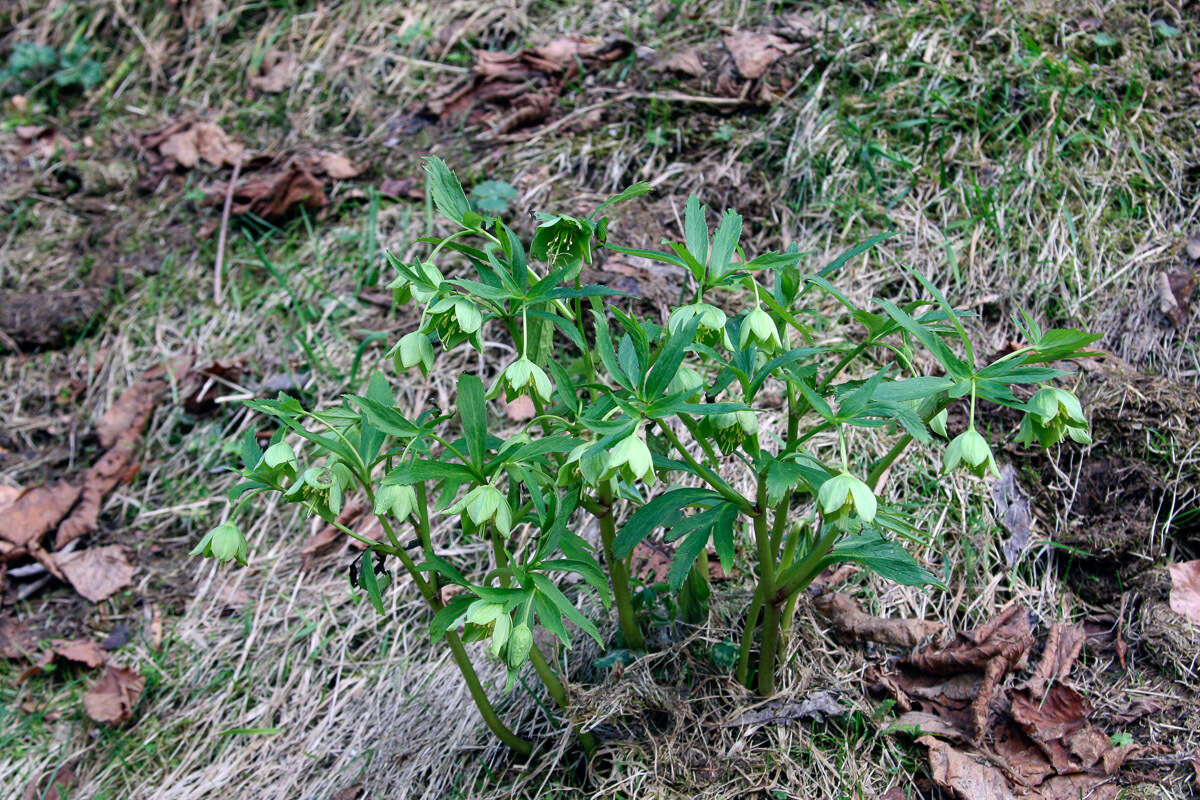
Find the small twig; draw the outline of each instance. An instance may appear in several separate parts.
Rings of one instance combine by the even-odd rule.
[[[214,304],[220,305],[222,297],[222,275],[226,238],[234,190],[240,171],[242,156],[239,154],[235,162],[230,180],[228,184],[224,201],[218,239],[213,283],[214,289]]]

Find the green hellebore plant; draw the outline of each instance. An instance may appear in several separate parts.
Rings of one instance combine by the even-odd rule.
[[[777,326],[769,314],[760,307],[756,306],[746,314],[742,320],[739,345],[742,350],[752,345],[756,346],[767,353],[774,353],[779,351],[782,347]]]
[[[1074,441],[1081,444],[1090,444],[1092,440],[1088,431],[1088,423],[1078,399],[1071,392],[1053,387],[1045,387],[1036,392],[1027,404],[1017,438],[1018,442],[1028,446],[1036,442],[1045,447],[1054,446],[1068,436]]]
[[[465,513],[474,524],[481,527],[491,522],[502,535],[507,536],[510,532],[512,524],[512,513],[507,500],[502,492],[490,483],[475,487],[445,511],[449,514]]]
[[[608,454],[604,475],[605,479],[619,477],[628,483],[639,481],[652,485],[656,480],[652,456],[648,447],[636,430],[618,442]]]
[[[526,357],[522,356],[507,367],[498,380],[497,385],[503,389],[506,398],[510,401],[522,394],[527,394],[544,403],[551,399],[553,388],[549,378],[543,369]]]
[[[197,546],[190,551],[190,555],[199,555],[209,558],[214,558],[223,563],[235,560],[243,566],[247,564],[248,550],[248,544],[242,531],[235,525],[231,523],[224,523],[209,531]]]
[[[866,524],[874,521],[878,505],[877,500],[870,486],[847,471],[843,471],[837,475],[824,481],[820,486],[817,501],[824,515],[829,519],[842,518],[853,512]]]
[[[423,375],[428,375],[433,368],[434,362],[434,352],[428,336],[420,331],[413,331],[403,336],[392,351],[396,372],[404,372],[414,367],[419,367]]]
[[[999,478],[999,471],[995,463],[992,451],[986,440],[974,427],[970,427],[950,442],[944,453],[943,473],[947,474],[955,469],[961,464],[981,478],[989,471]]]

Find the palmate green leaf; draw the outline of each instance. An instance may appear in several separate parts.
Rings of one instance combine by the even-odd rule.
[[[427,175],[427,185],[436,207],[443,215],[467,228],[474,228],[478,225],[468,225],[468,215],[474,213],[458,179],[441,158],[430,156],[424,159],[424,169]]]
[[[686,354],[687,349],[694,339],[698,330],[701,319],[698,315],[691,318],[687,324],[679,327],[668,339],[666,343],[658,352],[646,380],[645,390],[647,398],[657,398],[668,386],[678,371]]]
[[[766,474],[767,500],[768,504],[774,506],[781,502],[789,492],[799,485],[804,479],[804,469],[797,463],[790,461],[783,461],[772,459]],[[811,492],[811,487],[805,486]]]
[[[813,356],[818,356],[830,351],[825,347],[802,347],[793,349],[774,358],[767,362],[755,372],[754,376],[750,382],[750,397],[755,396],[764,382],[779,369],[783,367]]]
[[[823,418],[828,421],[833,421],[835,417],[832,409],[826,401],[806,382],[800,381],[797,385],[805,399],[813,409]]]
[[[535,566],[545,571],[562,571],[576,573],[595,589],[603,604],[608,607],[610,596],[610,588],[608,579],[599,564],[593,561],[566,559],[552,559],[541,562]]]
[[[673,265],[682,269],[689,269],[688,263],[684,261],[681,257],[660,251],[634,248],[628,248],[611,244],[606,244],[607,249],[624,254],[643,258]]]
[[[706,218],[706,207],[701,205],[698,198],[695,194],[690,194],[685,207],[684,230],[687,249],[701,269],[708,263],[710,242]]]
[[[1028,362],[1039,363],[1046,363],[1058,360],[1096,356],[1102,354],[1095,351],[1085,350],[1086,346],[1102,338],[1103,334],[1092,334],[1074,329],[1050,329],[1036,340],[1036,355],[1029,358]]]
[[[593,623],[584,616],[546,576],[538,573],[531,573],[530,576],[538,593],[548,598],[563,615],[595,640],[602,648],[604,644],[599,632]]]
[[[822,561],[819,570],[835,563],[853,562],[862,564],[886,579],[908,586],[932,585],[945,589],[944,584],[931,573],[919,565],[903,546],[893,540],[883,538],[880,533],[868,530],[862,534],[839,541]]]
[[[637,544],[656,528],[678,518],[683,508],[703,503],[709,504],[723,501],[723,497],[713,490],[699,488],[685,487],[667,491],[651,500],[631,514],[617,535],[613,543],[613,555],[618,558],[627,558]]]
[[[664,524],[665,531],[664,536],[664,541],[671,542],[684,537],[693,531],[702,528],[710,530],[725,504],[721,504],[688,516],[681,515],[673,521]]]
[[[906,312],[887,299],[875,299],[876,303],[885,309],[889,316],[894,320],[906,331],[920,342],[942,365],[950,375],[961,378],[970,374],[970,369],[966,362],[956,356],[939,336],[928,329]]]
[[[545,596],[539,593],[533,593],[533,606],[539,623],[559,639],[565,647],[571,647],[571,639],[562,621],[562,615],[551,601]]]
[[[803,255],[794,242],[787,250],[781,253],[772,251],[760,254],[753,259],[743,264],[742,268],[749,271],[768,269],[779,271],[796,266]]]
[[[454,584],[464,586],[469,583],[461,571],[450,562],[427,549],[423,554],[425,560],[417,566],[418,571],[435,572]]]
[[[712,530],[712,539],[717,556],[726,575],[731,574],[735,549],[734,540],[735,525],[739,514],[738,508],[732,504],[726,504],[714,524]]]
[[[594,326],[596,342],[596,350],[602,364],[611,377],[620,385],[627,389],[632,389],[633,384],[620,365],[610,337],[607,320],[603,312],[594,307],[592,311],[594,320]]]
[[[253,430],[248,430],[243,437],[241,442],[240,455],[243,466],[246,470],[252,470],[258,465],[263,455],[262,449],[258,446],[256,432]]]
[[[924,376],[900,380],[888,381],[877,388],[875,392],[875,398],[882,402],[898,403],[925,399],[947,390],[957,383],[954,379],[946,377]]]
[[[278,410],[279,404],[271,401],[253,400],[245,402],[248,407],[262,411],[278,419],[287,427],[304,438],[312,442],[325,451],[337,455],[347,464],[354,464],[359,455],[352,448],[339,438],[317,434],[310,431],[295,420],[295,414],[290,411],[284,412]],[[291,398],[287,398],[298,409],[300,404]]]
[[[678,593],[692,566],[700,555],[704,551],[712,532],[712,526],[706,526],[694,530],[684,538],[677,548],[668,571],[668,584],[672,591]]]
[[[631,339],[635,349],[639,363],[643,365],[649,364],[649,332],[646,326],[640,321],[627,314],[617,307],[612,307],[611,310],[613,315]],[[633,380],[634,376],[628,376]],[[653,326],[656,330],[658,326]]]
[[[641,387],[644,376],[644,363],[640,360],[632,338],[627,333],[621,337],[617,353],[618,362],[622,371],[629,379],[632,386],[635,390]]]

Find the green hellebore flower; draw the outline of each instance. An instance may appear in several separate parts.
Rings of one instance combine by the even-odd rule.
[[[272,445],[264,452],[260,461],[260,467],[264,467],[276,476],[283,475],[293,479],[298,472],[299,467],[296,455],[292,447],[288,444],[281,441]]]
[[[511,669],[518,669],[528,658],[533,646],[533,639],[532,632],[528,625],[523,622],[513,627],[508,637],[507,644],[506,662]]]
[[[945,450],[944,458],[943,473],[948,473],[961,464],[980,477],[990,470],[997,478],[1000,472],[995,463],[991,449],[984,437],[971,427],[952,440]]]
[[[588,455],[587,452],[594,446],[594,442],[588,441],[574,447],[568,455],[563,468],[559,473],[556,485],[563,486],[569,486],[577,477],[581,477],[587,485],[595,487],[604,479],[604,473],[607,468],[609,452],[603,450]]]
[[[871,489],[866,483],[844,470],[838,475],[828,479],[821,485],[818,495],[818,503],[824,515],[831,518],[854,511],[863,522],[870,523],[875,517],[877,509],[877,501]]]
[[[231,523],[224,523],[208,532],[198,545],[191,551],[189,555],[201,555],[205,557],[215,558],[224,563],[235,559],[243,566],[247,564],[248,544],[243,534],[237,526]]]
[[[644,440],[635,431],[617,443],[608,453],[604,477],[620,476],[630,483],[640,480],[652,485],[656,478],[653,468],[652,456]]]
[[[381,516],[385,514],[389,514],[401,522],[411,515],[417,506],[417,499],[415,488],[409,485],[384,485],[375,493],[375,500],[374,513]]]
[[[394,366],[398,372],[403,372],[415,366],[419,366],[423,375],[428,375],[434,364],[434,352],[428,336],[420,331],[413,331],[401,338],[393,351]]]
[[[713,439],[723,454],[728,455],[736,450],[744,442],[747,437],[756,433],[758,429],[757,418],[753,411],[747,410],[735,411],[712,415],[705,417],[706,422],[702,422],[701,431]]]
[[[466,617],[467,622],[473,623],[479,625],[488,625],[492,623],[500,616],[503,611],[503,605],[480,599],[476,601],[469,606],[467,610]]]
[[[756,306],[742,319],[739,348],[744,350],[752,344],[767,352],[774,352],[782,349],[782,345],[777,328],[774,321],[766,311]]]
[[[1078,443],[1090,444],[1092,440],[1088,432],[1088,423],[1078,400],[1073,393],[1052,387],[1046,387],[1036,392],[1027,404],[1027,411],[1017,435],[1017,441],[1030,446],[1036,441],[1044,447],[1049,447],[1060,442],[1068,436]]]
[[[685,401],[693,401],[697,399],[704,384],[704,378],[694,369],[687,366],[681,366],[678,370],[668,386],[667,395],[682,394]]]
[[[704,344],[714,347],[720,345],[732,351],[732,346],[725,328],[727,317],[722,310],[708,303],[697,302],[676,308],[671,314],[668,320],[668,330],[672,333],[691,322],[698,315],[700,320],[697,332],[697,340]]]
[[[444,279],[440,271],[432,262],[426,261],[414,265],[410,268],[423,278],[430,285],[426,286],[409,281],[404,275],[398,275],[386,288],[396,290],[396,302],[401,303],[406,303],[413,299],[422,304],[427,303],[437,296],[437,289]]]
[[[454,514],[466,513],[475,525],[481,527],[491,521],[502,535],[507,536],[510,532],[512,523],[511,510],[505,497],[496,487],[490,484],[484,484],[471,490],[462,498],[447,509],[447,513]]]
[[[499,378],[499,383],[509,401],[524,393],[540,398],[542,402],[549,402],[554,388],[544,370],[529,359],[523,356],[508,366]]]

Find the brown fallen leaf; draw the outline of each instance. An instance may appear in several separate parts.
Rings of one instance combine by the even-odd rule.
[[[90,668],[95,668],[107,662],[107,655],[95,641],[88,639],[79,639],[72,641],[56,640],[51,642],[51,647],[55,654],[61,658],[85,665]]]
[[[163,381],[151,380],[136,383],[127,388],[106,412],[96,426],[96,434],[102,448],[110,448],[122,439],[136,439],[147,420],[164,386]]]
[[[9,659],[31,659],[38,653],[37,638],[28,629],[17,620],[10,618],[0,619],[0,656]]]
[[[1033,518],[1028,495],[1019,484],[1015,468],[1011,463],[1005,465],[1001,471],[1000,478],[992,485],[991,492],[996,510],[996,517],[1010,536],[1002,547],[1006,562],[1009,568],[1014,567],[1030,541]]]
[[[329,800],[358,800],[363,790],[363,783],[357,783],[344,788],[336,792]]]
[[[175,125],[158,134],[152,134],[142,140],[147,144],[152,142],[161,156],[186,169],[194,168],[202,160],[216,167],[231,167],[242,159],[246,151],[245,147],[227,134],[217,124],[206,122],[195,122],[189,124]]]
[[[362,169],[356,165],[346,156],[328,151],[320,151],[310,156],[310,162],[313,172],[318,174],[322,173],[335,180],[346,180],[354,178],[361,174]]]
[[[669,574],[673,553],[662,545],[649,539],[644,539],[634,546],[631,556],[631,572],[642,584],[648,586],[667,582]]]
[[[660,61],[657,65],[657,69],[666,72],[670,72],[695,77],[701,77],[707,72],[696,48],[688,48],[673,53],[668,57]]]
[[[385,196],[397,199],[405,199],[420,200],[424,199],[424,183],[414,178],[386,178],[380,183],[379,190]]]
[[[925,640],[942,632],[944,628],[940,623],[921,619],[884,618],[866,614],[856,600],[840,592],[826,592],[814,598],[814,607],[827,618],[840,640],[865,640],[898,647],[911,648]]]
[[[54,555],[54,561],[78,593],[94,603],[101,602],[129,584],[135,571],[119,545],[109,545]]]
[[[781,57],[795,52],[800,46],[774,34],[730,29],[724,29],[722,40],[732,57],[740,75],[749,81],[761,77],[772,64]]]
[[[117,484],[129,480],[137,469],[133,442],[121,442],[105,453],[98,462],[85,472],[78,501],[68,516],[60,522],[54,543],[55,549],[60,549],[73,540],[98,529],[99,516],[103,499]]]
[[[1169,598],[1169,605],[1172,610],[1189,620],[1194,624],[1200,625],[1200,560],[1191,561],[1168,565],[1172,585]]]
[[[280,93],[291,87],[294,80],[297,63],[295,56],[289,53],[272,49],[265,54],[257,70],[248,72],[247,78],[250,85],[266,93]]]
[[[1036,700],[1041,700],[1045,695],[1047,688],[1066,677],[1080,654],[1086,637],[1083,625],[1071,625],[1055,622],[1051,626],[1041,660],[1033,674],[1024,686]]]
[[[973,757],[932,736],[921,736],[917,741],[927,747],[930,771],[933,781],[959,800],[1016,800],[1017,796],[1002,771],[981,758]]]
[[[145,686],[145,677],[133,669],[110,666],[100,679],[90,685],[84,697],[84,707],[87,714],[92,720],[102,723],[119,724],[129,720]]]
[[[81,488],[65,482],[35,487],[23,492],[11,505],[0,511],[0,537],[18,546],[25,547],[39,540],[44,534],[53,529],[74,505],[80,494]]]
[[[25,491],[20,487],[4,485],[0,485],[0,512],[12,505],[22,494]]]
[[[1063,683],[1055,683],[1041,700],[1031,697],[1025,690],[1012,693],[1011,712],[1013,718],[1036,745],[1041,749],[1057,772],[1063,774],[1087,770],[1099,763],[1111,746],[1109,738],[1091,726],[1086,719],[1093,709],[1084,697]]]
[[[77,784],[78,779],[71,765],[64,765],[51,769],[37,779],[28,784],[21,800],[63,800],[68,797],[74,796],[73,790]]]
[[[235,186],[231,211],[235,215],[253,214],[267,220],[278,221],[286,218],[302,207],[312,211],[317,211],[327,206],[329,202],[322,183],[309,168],[294,160],[286,165],[282,171],[259,179],[249,180]],[[216,206],[224,203],[225,187],[210,194],[206,202]]]

